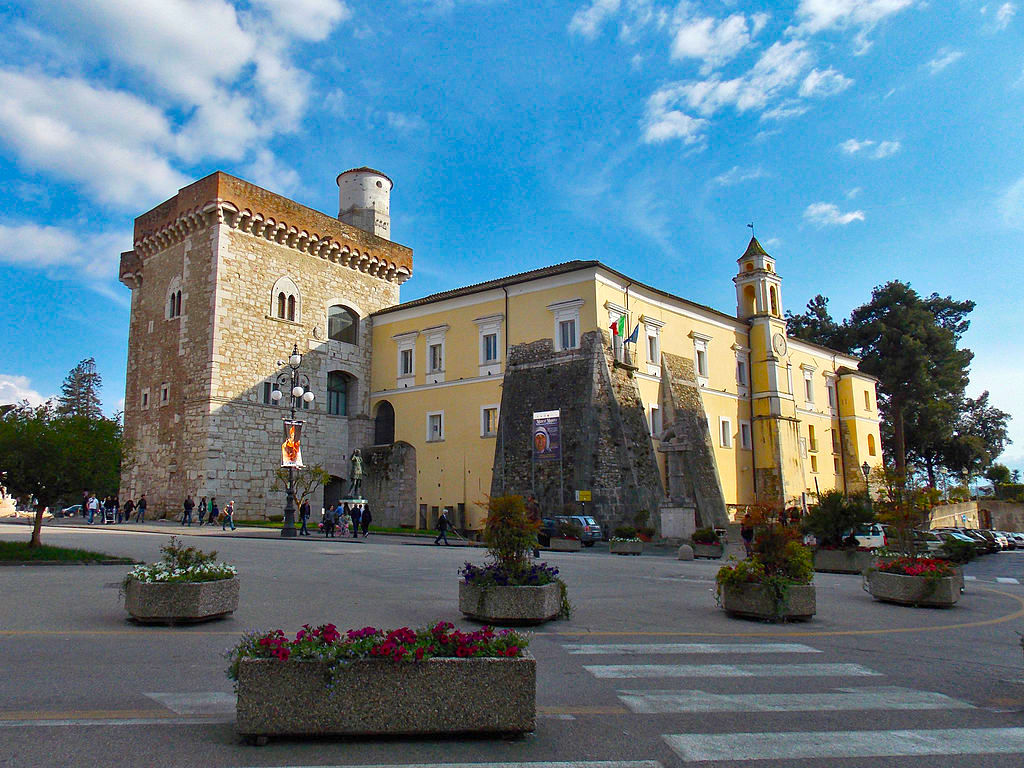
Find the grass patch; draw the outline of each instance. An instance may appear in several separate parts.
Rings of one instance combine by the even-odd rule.
[[[128,564],[133,564],[134,560],[91,551],[51,546],[46,545],[32,549],[27,541],[0,541],[0,562],[50,562],[91,563],[107,561],[118,561]]]
[[[369,529],[370,533],[389,533],[413,536],[426,536],[437,537],[439,533],[435,530],[394,527],[382,527],[371,525]],[[249,527],[270,528],[281,529],[284,523],[266,520],[236,520],[236,527]],[[307,528],[311,533],[317,530],[318,520],[314,523],[311,519],[307,524]],[[300,529],[301,523],[296,521],[295,527]]]

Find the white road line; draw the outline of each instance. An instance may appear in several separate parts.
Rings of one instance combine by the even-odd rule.
[[[964,578],[965,581],[976,581],[978,580],[976,576],[965,575]]]
[[[667,735],[663,737],[673,751],[684,761],[691,762],[774,760],[789,760],[807,758],[861,758],[942,755],[1011,754],[1024,752],[1024,728],[993,728],[987,729],[785,732]]]
[[[576,655],[602,655],[686,654],[755,653],[821,653],[822,651],[803,644],[793,643],[671,643],[634,644],[567,644],[562,646],[568,653]]]
[[[998,583],[1007,584],[1020,584],[1020,581],[1018,579],[1009,577],[996,577],[995,581]]]
[[[102,726],[169,726],[223,724],[236,722],[233,715],[230,719],[205,717],[161,718],[127,718],[115,719],[111,718],[77,719],[21,720],[0,720],[0,728],[33,727]]]
[[[857,664],[845,663],[817,664],[748,664],[728,665],[718,664],[696,665],[594,665],[583,667],[597,678],[639,679],[644,678],[701,677],[782,677],[881,676],[881,674]]]
[[[213,692],[198,692],[194,693],[145,693],[144,695],[180,715],[215,715],[234,714],[236,709],[236,697],[233,693]]]
[[[970,709],[973,705],[935,692],[923,692],[895,686],[841,688],[829,693],[775,694],[714,694],[696,690],[668,691],[618,691],[619,699],[634,713],[649,714],[735,712],[793,712],[818,711]]]

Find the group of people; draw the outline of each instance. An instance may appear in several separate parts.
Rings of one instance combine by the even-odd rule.
[[[234,516],[234,500],[229,501],[222,511],[219,507],[215,497],[211,497],[208,507],[206,497],[202,497],[198,503],[197,523],[199,527],[206,525],[214,525],[220,521],[223,530],[229,528],[235,531]],[[191,495],[187,495],[183,503],[183,512],[180,525],[192,527],[193,512],[197,509],[197,503],[192,499]]]
[[[334,506],[325,510],[320,526],[324,533],[325,537],[335,537],[339,531],[342,536],[346,536],[351,532],[352,538],[358,538],[361,529],[363,538],[368,536],[370,525],[372,521],[372,514],[366,502],[343,502],[339,500]],[[300,534],[305,531],[309,505],[308,501],[303,503],[304,513],[300,510],[300,516],[303,522]]]
[[[82,494],[81,514],[91,526],[99,518],[100,523],[118,524],[131,522],[134,513],[136,523],[144,520],[147,507],[146,494],[142,495],[137,503],[130,497],[122,506],[117,495],[110,495],[102,499],[86,489]]]

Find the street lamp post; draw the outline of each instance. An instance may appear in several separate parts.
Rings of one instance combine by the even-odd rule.
[[[870,465],[865,461],[861,467],[862,472],[864,476],[866,487],[866,492],[869,505],[870,509],[872,505],[870,493],[869,474],[871,469]]]
[[[290,420],[294,422],[296,407],[299,400],[311,403],[314,399],[314,394],[311,390],[308,376],[299,373],[302,357],[295,344],[287,363],[291,370],[280,374],[277,378],[278,388],[272,392],[271,397],[275,404],[281,400],[282,396],[281,388],[287,385],[290,398]],[[297,533],[295,525],[295,482],[294,467],[288,466],[288,481],[283,523],[280,536],[287,538],[296,537]],[[285,361],[279,361],[280,366],[285,365]]]

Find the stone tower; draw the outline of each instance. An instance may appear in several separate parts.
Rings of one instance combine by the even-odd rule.
[[[272,394],[284,369],[278,364],[296,344],[304,357],[300,369],[317,399],[298,412],[305,421],[302,452],[305,464],[321,463],[340,483],[347,477],[349,453],[371,441],[369,416],[371,313],[399,302],[399,287],[412,273],[412,251],[378,234],[378,223],[357,217],[349,224],[218,171],[180,190],[175,196],[135,220],[134,249],[121,255],[120,280],[132,290],[125,406],[125,434],[133,456],[122,472],[122,496],[136,498],[146,492],[151,516],[178,514],[185,494],[216,499],[221,506],[234,499],[239,518],[281,514],[285,493],[270,490],[280,461],[283,416],[287,416],[288,397],[275,404]],[[389,228],[387,197],[371,193],[356,199],[373,199],[373,208]],[[387,183],[373,189],[392,189],[389,178],[373,172]],[[316,509],[323,504],[322,493],[310,499]],[[376,182],[361,170],[353,178]]]
[[[338,219],[384,239],[391,239],[390,222],[390,193],[393,187],[393,181],[381,172],[365,167],[344,171],[336,178],[339,189],[339,210]]]

